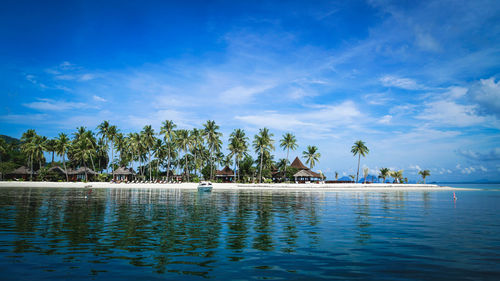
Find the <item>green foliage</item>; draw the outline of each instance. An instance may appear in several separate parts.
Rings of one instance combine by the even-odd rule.
[[[264,183],[273,183],[272,179],[266,178],[264,181]]]
[[[107,182],[111,180],[112,176],[110,174],[104,173],[100,173],[102,174],[97,174],[96,181],[101,182]]]

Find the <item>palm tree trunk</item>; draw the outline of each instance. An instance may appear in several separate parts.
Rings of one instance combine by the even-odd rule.
[[[187,182],[189,182],[189,172],[188,168],[187,155],[187,151],[185,154],[185,171],[187,178]]]
[[[111,158],[110,163],[112,171],[112,178],[114,178],[114,170],[112,164],[113,166],[113,160],[114,156],[113,152],[114,152],[113,146],[113,142],[111,140]]]
[[[263,150],[261,146],[260,164],[259,177],[259,183],[261,183],[262,177],[262,172],[263,156]]]
[[[68,175],[65,163],[65,155],[63,152],[63,166],[65,170],[66,179],[67,183],[69,181],[68,176]]]
[[[236,175],[237,160],[236,154],[235,155],[234,173],[234,177],[233,182],[236,181],[236,177],[237,173]]]
[[[213,177],[213,162],[212,151],[210,151],[210,178],[212,181]]]
[[[33,154],[31,154],[30,161],[30,170],[31,168],[30,175],[30,181],[34,180],[33,179]]]
[[[285,164],[284,174],[284,178],[286,178],[287,174],[286,175],[288,161],[289,157],[289,148],[287,148],[287,159],[286,157],[287,162]]]
[[[149,167],[149,178],[150,182],[152,180],[151,177],[152,177],[151,174],[152,174],[151,171],[152,173],[151,164],[151,157],[150,153],[151,154],[149,150],[148,153],[148,157],[149,165],[148,163]]]
[[[88,181],[88,177],[87,170],[86,162],[84,161],[83,160],[84,164],[85,176],[85,181]]]
[[[169,147],[168,154],[167,169],[167,182],[169,182],[169,179],[170,165],[171,158],[170,153],[170,149]]]
[[[51,164],[55,163],[54,162],[54,155],[55,151],[52,151],[52,155]]]
[[[357,169],[356,182],[355,183],[359,182],[358,181],[359,172],[360,160],[360,155],[362,154],[358,154],[358,165]]]

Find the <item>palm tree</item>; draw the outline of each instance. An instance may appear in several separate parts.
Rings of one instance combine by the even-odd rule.
[[[273,146],[274,141],[272,138],[273,134],[268,132],[270,131],[266,128],[264,128],[259,130],[259,134],[255,135],[254,137],[253,146],[255,150],[255,152],[260,154],[260,158],[259,179],[259,183],[261,183],[262,179],[262,166],[263,162],[264,152],[265,151],[269,152],[270,150],[274,150],[274,144]]]
[[[187,177],[187,181],[189,182],[189,177],[188,160],[187,155],[188,157],[188,150],[191,143],[191,139],[189,135],[189,131],[184,129],[183,129],[176,131],[176,137],[177,135],[176,142],[178,146],[179,146],[180,150],[184,151],[185,165],[184,171]]]
[[[237,167],[239,171],[239,163],[245,154],[248,149],[248,142],[247,144],[248,137],[245,136],[245,134],[244,130],[240,129],[235,129],[231,134],[229,140],[228,148],[231,153],[227,156],[232,157],[234,156],[235,160],[235,167],[234,171],[235,181],[236,179],[236,175]],[[238,174],[238,181],[239,179],[239,172]]]
[[[203,144],[202,134],[200,130],[195,128],[190,131],[190,147],[192,151],[194,158],[194,172],[197,177],[197,173],[198,165],[198,153],[201,149]]]
[[[369,174],[369,168],[365,167],[363,170],[364,182],[366,185],[367,178]]]
[[[146,125],[141,132],[141,137],[145,148],[146,148],[148,156],[149,174],[149,180],[151,181],[152,178],[151,173],[151,151],[155,142],[155,134],[153,129],[150,125]]]
[[[315,166],[316,162],[319,162],[319,159],[321,155],[318,151],[318,148],[315,146],[308,146],[306,151],[303,151],[303,158],[307,159],[306,160],[306,164],[309,164],[311,169]]]
[[[289,153],[290,149],[293,150],[294,150],[298,147],[297,142],[295,136],[291,133],[287,133],[283,135],[283,137],[280,142],[280,146],[284,151],[286,148],[287,152],[287,158],[286,156],[287,163],[285,163],[284,172],[285,178],[286,176],[286,171],[287,165],[289,158]]]
[[[386,178],[390,176],[390,169],[386,168],[381,168],[379,174],[379,178],[382,178],[384,183],[385,183]]]
[[[111,143],[111,159],[110,161],[111,165],[113,164],[114,160],[114,153],[113,155],[114,149],[114,142],[115,142],[118,135],[119,131],[115,125],[111,126],[109,126],[108,133],[108,139]],[[114,171],[113,166],[111,166],[112,170],[112,176],[114,179]]]
[[[70,147],[70,141],[66,134],[62,133],[61,132],[56,140],[56,151],[58,155],[58,156],[62,156],[63,160],[63,166],[65,171],[66,179],[68,182],[69,180],[66,165],[65,156]]]
[[[222,133],[218,132],[218,131],[220,127],[212,120],[208,120],[204,125],[203,124],[204,128],[203,134],[206,140],[209,149],[210,167],[210,178],[213,179],[213,159],[214,153],[219,151],[222,144],[221,140],[219,139],[222,137]]]
[[[98,133],[97,134],[101,136],[101,138],[104,142],[104,147],[106,150],[107,152],[108,148],[108,144],[110,137],[109,133],[110,127],[109,121],[105,120],[96,128],[98,129]],[[108,167],[106,167],[106,171],[108,171]],[[111,160],[110,163],[112,160],[111,158]]]
[[[360,158],[361,156],[365,157],[369,152],[369,150],[366,146],[364,142],[360,140],[357,140],[352,147],[351,152],[352,152],[354,156],[358,155],[358,165],[356,177],[356,183],[358,182],[359,172]]]
[[[430,176],[430,171],[428,170],[422,170],[417,173],[422,176],[424,183],[425,185],[425,178],[428,176]]]
[[[56,151],[56,140],[54,139],[48,139],[45,145],[46,151],[50,152],[52,156],[51,159],[51,164],[55,163],[54,162],[54,155]]]
[[[32,181],[33,175],[33,156],[31,152],[31,143],[34,137],[37,135],[35,130],[33,129],[29,129],[25,132],[24,132],[21,138],[21,151],[27,155],[28,161],[27,165],[30,166],[31,171],[30,172],[30,181]]]
[[[160,129],[160,134],[164,135],[164,140],[167,146],[168,150],[167,175],[167,181],[169,181],[169,176],[172,152],[174,137],[175,136],[174,129],[177,127],[172,120],[167,120],[162,123],[161,131]]]
[[[398,182],[396,183],[401,183],[403,176],[403,170],[398,170],[400,171],[391,171],[391,173],[390,173],[393,178]]]

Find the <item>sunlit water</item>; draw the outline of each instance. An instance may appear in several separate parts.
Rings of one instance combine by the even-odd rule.
[[[180,190],[94,189],[91,193],[85,189],[29,188],[0,188],[0,280],[79,280],[138,280],[171,279],[200,280],[208,278],[216,280],[235,280],[268,279],[274,280],[335,279],[420,280],[425,279],[500,280],[500,191],[497,186],[488,186],[485,190],[456,192],[458,199],[455,203],[451,191],[324,192],[254,191],[216,191],[206,194]]]

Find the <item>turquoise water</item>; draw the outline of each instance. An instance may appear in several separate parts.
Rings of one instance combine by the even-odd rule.
[[[83,280],[162,280],[169,279],[202,280],[210,278],[216,280],[311,280],[315,279],[410,280],[434,279],[457,280],[499,280],[500,271],[500,186],[489,185],[481,190],[471,191],[461,190],[456,192],[458,199],[455,203],[451,191],[326,192],[232,191],[215,191],[210,194],[176,190],[95,189],[90,192],[84,189],[26,188],[0,188],[0,280],[55,280],[60,279]]]

